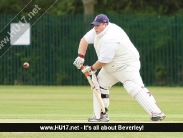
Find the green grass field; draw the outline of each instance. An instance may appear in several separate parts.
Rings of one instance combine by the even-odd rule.
[[[58,123],[67,122],[75,122],[73,123],[81,122],[79,123],[87,122],[88,117],[92,116],[92,93],[89,86],[67,86],[69,87],[63,86],[0,86],[0,123],[13,122],[47,122],[51,123],[60,122]],[[2,132],[0,134],[0,138],[63,138],[70,138],[74,137],[83,138],[112,138],[110,137],[119,138],[165,138],[172,138],[174,137],[179,138],[183,138],[183,133],[163,132],[159,133],[139,132],[140,133],[132,132],[99,132],[95,133],[89,132],[59,132],[51,133],[53,132],[22,133]],[[110,122],[151,122],[149,116],[136,101],[127,94],[123,87],[116,87],[111,88],[110,95],[110,105],[109,110]],[[179,122],[183,123],[183,87],[148,87],[153,94],[157,101],[159,106],[167,116],[163,122],[169,123],[172,122]]]

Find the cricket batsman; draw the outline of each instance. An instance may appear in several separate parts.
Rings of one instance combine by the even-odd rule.
[[[156,121],[163,120],[166,116],[157,105],[155,100],[153,96],[150,92],[144,85],[139,71],[141,67],[139,57],[140,59],[139,53],[135,47],[132,43],[127,35],[122,28],[113,23],[109,22],[109,20],[107,16],[103,14],[98,14],[90,25],[94,25],[92,29],[86,33],[80,41],[78,49],[78,56],[75,60],[73,64],[80,70],[83,65],[85,60],[84,59],[88,46],[88,44],[93,44],[97,54],[98,60],[90,66],[85,66],[82,70],[83,73],[88,72],[92,76],[92,80],[98,92],[100,93],[106,111],[104,114],[101,110],[101,107],[95,95],[93,95],[93,105],[94,115],[87,120],[90,122],[105,122],[109,121],[109,117],[107,113],[109,105],[109,90],[112,86],[118,82],[121,82],[128,94],[134,98],[143,108],[150,116],[152,121]],[[101,69],[96,77],[95,73],[97,69]]]

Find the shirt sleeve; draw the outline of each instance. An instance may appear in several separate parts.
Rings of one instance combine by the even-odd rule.
[[[103,63],[107,63],[111,62],[114,57],[115,54],[119,47],[119,43],[117,42],[109,42],[105,43],[101,46],[100,55],[98,58],[98,61]]]
[[[95,32],[94,28],[92,29],[85,34],[84,36],[85,40],[89,43],[87,44],[93,44],[94,42]]]

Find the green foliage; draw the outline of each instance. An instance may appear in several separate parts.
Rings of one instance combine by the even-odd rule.
[[[136,13],[143,14],[156,14],[167,15],[182,14],[183,12],[183,1],[181,0],[129,0],[117,0],[119,1],[113,0],[94,0],[94,9],[95,13],[105,13],[109,14],[113,13],[124,14],[138,14]],[[28,6],[20,13],[23,14],[23,15],[29,13],[32,8],[35,4],[39,5],[42,9],[42,13],[47,10],[49,6],[53,4],[56,1],[56,2],[53,7],[48,10],[47,13],[59,15],[70,14],[74,14],[83,13],[84,9],[83,7],[82,0],[52,0],[42,2],[42,0],[32,0],[34,1],[28,0],[20,0],[16,1],[12,0],[1,0],[0,9],[0,13],[3,14],[16,14],[20,11],[30,2],[29,6]]]
[[[167,73],[165,67],[161,65],[157,65],[155,68],[155,77],[157,85],[163,85],[168,82],[166,82],[167,80]]]
[[[114,13],[122,14],[126,13],[137,14],[137,13],[144,14],[159,14],[170,15],[178,13],[182,9],[183,5],[183,2],[180,0],[173,1],[159,0],[121,0],[116,1],[112,0],[108,1],[109,0],[102,0],[104,1],[99,0],[95,0],[95,12],[98,13],[105,13],[109,14]]]
[[[1,0],[0,9],[0,13],[3,14],[17,14],[20,12],[21,15],[25,15],[29,13],[35,5],[37,5],[41,8],[41,12],[39,12],[39,14],[43,14],[45,12],[51,14],[59,15],[68,14],[79,13],[83,13],[83,8],[82,1],[80,0],[52,0],[44,1],[44,2],[41,0],[16,0],[18,1],[10,0]]]

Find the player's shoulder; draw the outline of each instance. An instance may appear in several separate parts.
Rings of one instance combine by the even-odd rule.
[[[114,23],[110,23],[109,25],[110,25],[111,30],[116,30],[121,31],[119,30],[123,31],[123,29],[118,25]]]
[[[118,28],[122,28],[120,26],[114,23],[110,23],[108,24],[112,27]]]

